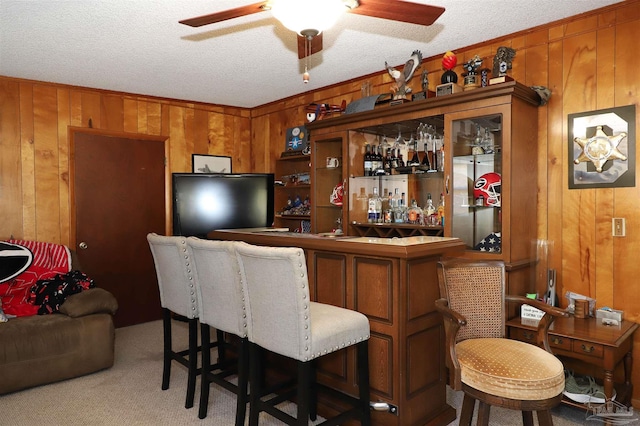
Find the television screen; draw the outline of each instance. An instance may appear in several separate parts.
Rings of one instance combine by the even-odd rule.
[[[173,205],[173,235],[192,236],[205,238],[208,233],[216,229],[229,229],[267,227],[272,226],[274,218],[274,174],[208,174],[174,173],[172,177]]]

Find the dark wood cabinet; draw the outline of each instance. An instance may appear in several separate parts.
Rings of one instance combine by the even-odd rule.
[[[393,237],[412,235],[442,235],[460,238],[466,245],[464,257],[500,260],[506,263],[509,294],[536,293],[536,276],[542,276],[534,270],[536,258],[538,184],[537,165],[537,117],[540,98],[533,90],[515,81],[511,81],[460,93],[392,106],[383,106],[370,111],[343,115],[308,124],[313,158],[312,191],[319,203],[312,217],[312,229],[325,233],[340,212],[346,235]],[[364,157],[366,145],[394,144],[396,139],[405,142],[422,138],[415,132],[426,126],[435,130],[430,146],[443,144],[443,153],[437,154],[439,161],[438,171],[411,170],[410,174],[364,177]],[[367,224],[366,197],[374,185],[384,198],[394,188],[399,187],[406,195],[407,205],[414,197],[422,208],[429,192],[436,206],[442,193],[445,200],[445,225],[439,230],[417,225],[389,224],[371,226]],[[327,211],[320,207],[329,193],[329,187],[339,180],[338,176],[327,177],[323,174],[321,162],[325,161],[327,141],[331,141],[333,153],[341,146],[341,175],[344,185],[344,204],[341,211]],[[499,185],[490,188],[493,199],[478,200],[474,190],[485,174],[498,175]],[[421,159],[424,155],[424,147],[417,147]],[[539,291],[546,289],[546,283],[538,283]],[[511,307],[510,318],[516,314],[516,307]],[[498,239],[489,247],[488,240],[494,237]]]

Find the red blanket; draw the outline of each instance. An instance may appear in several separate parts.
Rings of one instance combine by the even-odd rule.
[[[8,240],[8,242],[26,247],[33,253],[33,261],[30,267],[21,274],[7,282],[0,284],[0,298],[4,312],[9,315],[22,316],[35,315],[39,307],[29,302],[31,287],[39,280],[52,278],[59,274],[64,274],[70,271],[71,263],[70,251],[66,246],[52,243],[15,240]]]

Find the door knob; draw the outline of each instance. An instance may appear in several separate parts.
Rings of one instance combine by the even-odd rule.
[[[79,244],[79,248],[84,250],[88,248],[88,246],[86,242],[82,242],[80,243]]]

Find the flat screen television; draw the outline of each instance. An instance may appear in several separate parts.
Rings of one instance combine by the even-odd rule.
[[[214,174],[172,173],[173,220],[173,235],[190,236],[205,238],[208,233],[216,229],[229,229],[267,227],[271,227],[274,219],[274,174],[249,173],[243,174]]]

